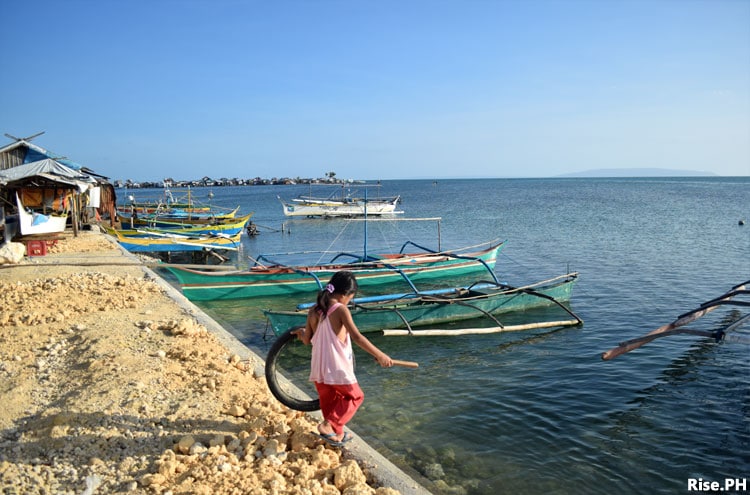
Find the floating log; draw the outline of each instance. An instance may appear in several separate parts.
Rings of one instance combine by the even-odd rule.
[[[423,329],[419,330],[397,329],[386,329],[382,330],[384,336],[453,336],[468,335],[487,334],[518,331],[529,330],[543,328],[563,327],[581,325],[581,320],[563,320],[561,321],[555,321],[531,323],[527,324],[490,327],[482,328],[468,328],[451,330],[449,329]]]

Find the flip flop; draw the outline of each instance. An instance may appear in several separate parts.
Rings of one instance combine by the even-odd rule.
[[[337,441],[332,439],[337,435],[334,433],[328,434],[324,434],[319,432],[313,432],[314,434],[327,442],[335,442]]]
[[[336,436],[335,433],[329,434],[316,433],[316,435],[325,441],[330,445],[336,447],[341,447],[347,442],[351,441],[354,437],[347,432],[345,432],[343,438],[339,441],[332,439]]]

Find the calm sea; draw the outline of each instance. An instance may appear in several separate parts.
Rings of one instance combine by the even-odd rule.
[[[739,226],[740,218],[750,222],[750,177],[736,178],[696,178],[383,181],[381,189],[368,188],[369,198],[400,194],[405,218],[441,217],[440,222],[368,222],[367,250],[371,252],[398,250],[406,239],[435,248],[454,248],[499,238],[508,241],[495,268],[500,279],[515,285],[549,278],[570,269],[581,273],[570,307],[586,321],[582,328],[497,335],[428,338],[371,336],[371,340],[394,358],[419,361],[419,370],[382,369],[360,352],[357,372],[367,399],[350,426],[363,438],[437,494],[476,494],[687,493],[689,478],[724,482],[725,478],[750,478],[750,328],[740,329],[738,341],[718,343],[690,335],[663,338],[607,363],[600,359],[601,353],[623,341],[649,332],[750,278],[750,225]],[[262,234],[243,240],[242,263],[261,254],[320,250],[362,252],[364,223],[341,220],[285,220],[277,195],[287,199],[309,191],[308,185],[213,188],[213,204],[250,211]],[[297,300],[249,300],[199,304],[203,309],[263,357],[272,342],[260,309],[267,307],[292,307]],[[702,318],[689,327],[708,331],[737,316],[727,307]],[[505,322],[559,319],[560,314],[550,309],[504,318]],[[194,198],[207,200],[208,189],[193,189]],[[331,256],[304,254],[309,261],[325,261]],[[144,199],[148,191],[135,191],[136,198]]]

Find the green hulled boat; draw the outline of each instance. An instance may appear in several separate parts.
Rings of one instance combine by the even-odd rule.
[[[525,310],[548,305],[559,304],[569,301],[578,273],[572,272],[552,279],[518,288],[485,283],[467,287],[354,299],[352,303],[351,312],[358,329],[364,333],[390,329],[411,328],[479,318],[488,318],[498,325],[503,326],[493,317],[498,314]],[[304,326],[309,305],[299,305],[295,311],[264,310],[275,334],[280,335],[292,327]],[[562,323],[579,324],[580,319],[562,307],[577,320]]]
[[[401,282],[410,284],[453,277],[485,272],[494,278],[493,272],[502,241],[480,251],[463,254],[455,251],[391,254],[368,256],[366,261],[358,260],[351,263],[331,263],[311,266],[305,265],[292,266],[282,265],[267,266],[258,264],[242,271],[227,271],[199,270],[176,266],[165,267],[178,279],[183,293],[188,299],[199,301],[305,294],[312,294],[321,289],[334,273],[341,270],[348,270],[354,273],[360,287],[379,286]]]

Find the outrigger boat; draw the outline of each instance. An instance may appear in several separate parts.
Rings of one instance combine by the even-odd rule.
[[[115,230],[125,237],[146,237],[156,235],[172,234],[192,236],[209,235],[235,235],[243,231],[253,214],[251,213],[245,216],[234,218],[231,222],[210,224],[189,224],[173,222],[164,222],[159,226],[142,225],[137,228],[125,229],[117,229],[105,228],[106,232],[112,235],[116,235]]]
[[[366,193],[363,199],[344,192],[346,186],[342,184],[340,196],[334,193],[325,198],[308,195],[301,195],[287,202],[277,196],[282,204],[284,215],[288,217],[344,217],[383,216],[404,213],[395,210],[400,200],[400,196],[386,198],[368,199]]]
[[[135,202],[124,205],[118,205],[116,210],[123,212],[130,212],[134,210],[140,214],[151,214],[169,212],[181,212],[186,214],[191,213],[198,214],[211,212],[212,207],[208,205],[194,205],[190,203],[169,203],[147,202]]]
[[[722,306],[729,306],[750,307],[750,301],[744,300],[735,300],[735,296],[750,295],[750,291],[746,287],[750,284],[750,280],[735,286],[724,294],[702,304],[697,308],[679,316],[672,322],[660,327],[641,337],[622,342],[617,346],[605,352],[601,356],[603,360],[610,360],[640,347],[656,339],[664,337],[685,334],[701,336],[711,338],[718,342],[728,339],[727,333],[750,321],[750,314],[735,318],[733,322],[713,331],[697,330],[684,328],[680,328],[717,309]],[[735,339],[744,341],[743,339]]]
[[[233,235],[220,234],[216,235],[184,235],[169,233],[155,233],[147,236],[129,237],[116,230],[112,230],[110,233],[114,235],[120,245],[131,252],[175,252],[198,251],[236,251],[239,247],[241,240],[241,231]]]
[[[208,213],[212,211],[213,207],[207,204],[200,204],[194,201],[191,188],[189,186],[186,191],[182,190],[175,191],[183,194],[175,198],[171,189],[165,186],[162,196],[160,198],[146,201],[136,201],[135,197],[131,194],[128,198],[128,204],[124,205],[118,205],[116,209],[124,213],[135,211],[139,214],[149,214],[169,212],[196,213]],[[213,197],[212,191],[208,197]]]
[[[572,272],[551,279],[520,287],[513,287],[497,282],[482,282],[466,287],[420,291],[415,288],[413,292],[407,293],[358,298],[352,300],[351,314],[360,332],[382,332],[386,335],[434,335],[501,332],[534,328],[544,328],[579,325],[583,321],[562,304],[570,300],[573,287],[579,273]],[[505,326],[495,317],[500,314],[556,304],[575,319],[570,320],[547,322],[516,326]],[[298,305],[294,311],[264,310],[265,314],[275,334],[279,336],[291,328],[305,325],[308,310],[314,303]],[[465,330],[417,330],[412,328],[487,317],[496,326],[479,329],[475,332]],[[405,329],[401,333],[391,329]]]
[[[401,197],[396,197],[383,200],[376,200],[348,199],[339,200],[305,197],[294,198],[288,203],[279,198],[283,206],[283,214],[288,217],[352,217],[369,215],[376,216],[399,214],[404,212],[395,210]]]
[[[222,213],[174,213],[162,212],[143,215],[139,215],[137,213],[130,213],[118,212],[117,217],[122,225],[139,226],[164,227],[170,227],[175,228],[180,226],[231,223],[237,221],[237,214],[241,206],[237,206],[236,208],[228,212]]]
[[[117,205],[118,220],[124,225],[129,224],[132,228],[145,225],[153,227],[165,226],[175,228],[175,223],[186,224],[222,223],[226,219],[234,219],[239,211],[239,205],[232,210],[195,202],[188,187],[186,194],[176,200],[169,188],[165,188],[162,198],[151,201],[136,201],[132,194],[128,198],[129,203]],[[209,192],[209,198],[213,197],[213,193]]]
[[[271,261],[267,256],[259,256],[248,270],[226,271],[199,270],[176,266],[165,267],[179,280],[183,293],[188,299],[198,301],[247,298],[311,293],[320,290],[336,271],[349,270],[355,273],[359,286],[363,288],[401,282],[407,279],[413,282],[419,282],[473,274],[479,272],[489,271],[492,275],[499,251],[504,243],[493,241],[486,249],[466,253],[462,250],[436,252],[407,241],[398,253],[358,257],[348,253],[340,253],[327,264],[309,265],[285,265]],[[419,248],[424,252],[412,253],[403,253],[409,245]],[[348,263],[337,260],[341,257],[349,257],[355,259]],[[271,262],[266,266],[262,261]]]

